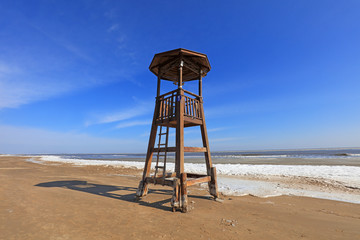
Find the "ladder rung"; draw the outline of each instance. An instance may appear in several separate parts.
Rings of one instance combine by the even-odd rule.
[[[159,133],[159,135],[166,135],[168,133]]]
[[[164,166],[155,166],[155,168],[164,168]]]
[[[163,146],[168,144],[164,143],[159,143],[161,144],[157,144]]]

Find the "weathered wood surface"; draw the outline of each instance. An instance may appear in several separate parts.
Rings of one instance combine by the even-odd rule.
[[[145,180],[147,184],[148,183],[164,185],[172,187],[174,183],[174,179],[170,179],[166,178],[165,179],[160,177],[155,178],[151,177],[147,177]]]
[[[181,97],[180,101],[176,101],[176,118],[177,122],[176,131],[176,145],[175,166],[175,172],[177,173],[177,177],[180,178],[181,173],[185,172],[184,171],[184,98]],[[184,90],[180,89],[178,91],[178,95],[183,96],[183,91]],[[180,66],[180,80],[181,78],[181,68]],[[181,83],[181,80],[178,82]]]
[[[155,55],[149,67],[150,71],[157,75],[159,74],[158,70],[160,66],[163,72],[162,75],[162,79],[177,82],[179,81],[178,76],[178,61],[180,56],[184,62],[183,82],[195,80],[198,80],[199,76],[198,77],[199,70],[202,70],[204,76],[210,71],[211,67],[208,59],[205,53],[204,54],[185,49],[178,49],[156,54]]]
[[[187,174],[183,172],[182,174],[181,172],[181,186],[180,184],[181,190],[181,200],[180,205],[181,203],[181,208],[182,212],[186,213],[188,210],[188,205],[187,188]]]
[[[189,177],[187,180],[187,186],[190,186],[201,183],[209,182],[211,181],[211,177],[210,176],[207,176],[203,177],[191,179]]]
[[[218,191],[217,180],[216,169],[217,168],[213,167],[211,169],[211,180],[209,184],[209,190],[210,194],[216,198],[218,198]]]
[[[206,148],[202,147],[184,147],[184,152],[206,152]],[[167,152],[176,152],[176,147],[168,147],[167,150]],[[164,152],[165,150],[165,148],[160,148],[160,152]],[[154,148],[154,152],[158,152],[159,150],[158,148]]]
[[[203,121],[202,120],[193,118],[188,116],[184,116],[184,127],[189,127],[198,126],[202,125]],[[160,119],[156,121],[156,125],[168,126],[172,128],[176,128],[177,124],[177,120],[174,118],[167,118],[162,120]]]

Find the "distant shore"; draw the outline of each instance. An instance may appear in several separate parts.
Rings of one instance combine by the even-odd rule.
[[[43,164],[27,161],[28,157],[0,156],[0,239],[195,239],[336,239],[360,239],[360,205],[350,203],[302,197],[286,196],[263,198],[249,196],[237,197],[222,196],[225,201],[221,203],[210,200],[206,191],[197,187],[191,187],[189,201],[193,209],[187,214],[170,212],[170,203],[171,189],[160,186],[150,186],[150,193],[139,202],[135,202],[134,198],[141,172],[136,169],[122,168],[111,166],[79,166],[55,163]]]

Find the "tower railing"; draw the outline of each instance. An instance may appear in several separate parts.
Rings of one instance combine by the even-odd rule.
[[[173,91],[169,92],[159,96],[158,99],[159,109],[159,113],[156,119],[159,120],[174,119],[176,111],[176,101],[180,101],[184,97],[184,116],[190,117],[190,118],[202,120],[201,111],[201,105],[199,96],[186,90],[183,90],[184,94],[183,95],[179,94],[178,90]]]

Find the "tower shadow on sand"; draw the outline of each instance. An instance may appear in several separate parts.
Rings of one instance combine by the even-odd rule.
[[[40,183],[34,186],[41,187],[45,187],[50,188],[55,187],[68,189],[78,191],[84,192],[97,195],[119,200],[136,203],[140,205],[154,208],[167,211],[171,210],[171,206],[166,206],[165,204],[170,202],[170,199],[173,193],[171,190],[158,189],[154,189],[148,190],[152,193],[155,194],[168,196],[168,198],[160,201],[152,202],[152,203],[142,200],[136,201],[136,192],[137,188],[124,186],[103,185],[101,184],[90,183],[86,181],[74,180],[67,181],[56,181]],[[192,196],[198,198],[198,196]],[[207,198],[205,197],[199,197],[202,198]]]

